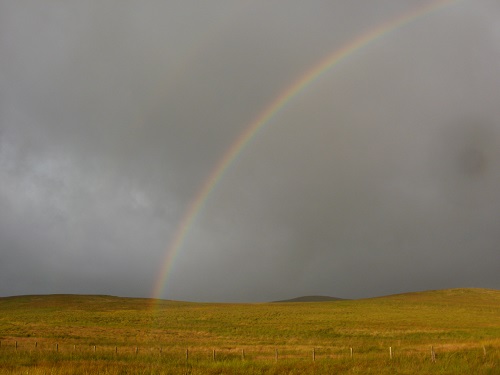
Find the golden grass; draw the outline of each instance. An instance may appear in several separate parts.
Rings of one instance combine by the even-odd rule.
[[[210,374],[237,373],[268,374],[303,373],[375,373],[500,374],[500,291],[485,289],[454,289],[407,294],[362,300],[304,303],[216,304],[163,301],[105,296],[77,296],[71,295],[29,296],[0,298],[0,374],[35,373],[115,374],[130,373],[164,374],[173,373]],[[436,362],[431,362],[430,351],[432,345],[436,353]],[[389,346],[393,351],[393,359],[389,359]]]

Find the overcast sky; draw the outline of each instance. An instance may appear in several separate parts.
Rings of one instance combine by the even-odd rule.
[[[430,1],[408,0],[251,1],[58,1],[0,0],[0,296],[27,294],[77,293],[151,297],[169,246],[183,216],[214,167],[236,139],[281,92],[329,54],[383,23]],[[309,295],[361,298],[419,290],[464,287],[500,288],[500,3],[496,0],[463,0],[420,18],[359,49],[296,96],[247,145],[212,191],[175,257],[162,298],[197,301],[266,301]]]

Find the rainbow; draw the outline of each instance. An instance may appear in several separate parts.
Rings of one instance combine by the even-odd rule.
[[[417,19],[456,3],[461,0],[434,0],[386,22],[367,32],[362,34],[350,41],[342,47],[336,50],[310,69],[289,86],[279,95],[250,123],[229,148],[215,166],[203,184],[185,212],[167,249],[166,255],[163,261],[159,276],[154,286],[152,297],[156,299],[161,298],[162,293],[175,257],[181,247],[190,229],[198,214],[203,208],[208,197],[241,152],[264,126],[298,94],[305,88],[317,80],[322,74],[331,69],[343,60],[362,48],[389,33]]]

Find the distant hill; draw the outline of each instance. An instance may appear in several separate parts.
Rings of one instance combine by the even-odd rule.
[[[302,296],[296,298],[284,300],[275,301],[273,301],[277,303],[280,302],[320,302],[337,301],[346,300],[344,299],[335,297],[325,296]]]
[[[287,302],[314,302],[347,301],[353,305],[363,303],[377,303],[381,301],[412,303],[422,303],[453,304],[491,304],[495,306],[500,305],[500,290],[481,288],[456,288],[454,289],[432,290],[420,291],[358,299],[347,299],[328,296],[303,296],[295,298],[268,302],[270,303]],[[199,302],[163,300],[159,299],[128,297],[123,297],[107,295],[54,294],[48,295],[25,295],[0,297],[0,309],[16,306],[16,308],[36,308],[50,306],[64,306],[70,308],[94,308],[101,306],[106,309],[112,309],[120,305],[130,308],[143,308],[148,309],[152,306],[189,305],[195,305]],[[205,302],[204,304],[218,305],[218,302]]]
[[[452,303],[457,304],[482,304],[482,303],[498,305],[500,302],[500,290],[495,289],[477,288],[455,288],[451,289],[429,290],[415,292],[411,292],[368,298],[362,300],[368,301],[370,300],[377,301],[375,300],[397,301],[406,303],[423,302]]]

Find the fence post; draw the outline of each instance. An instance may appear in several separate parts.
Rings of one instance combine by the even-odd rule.
[[[244,361],[245,360],[245,356],[244,349],[242,349],[241,352],[242,361]]]
[[[434,362],[436,361],[435,352],[433,348],[433,346],[431,346],[431,361]]]
[[[94,345],[93,348],[94,353],[96,353],[96,345]]]
[[[212,352],[213,356],[212,354],[213,360],[214,362],[216,359],[216,353],[214,348],[213,350],[213,354]]]
[[[486,357],[486,348],[483,344],[483,356]]]
[[[37,342],[35,342],[35,348],[37,348]]]
[[[138,348],[136,345],[135,352],[136,356],[138,353]]]
[[[186,361],[188,361],[189,357],[189,349],[186,349]]]
[[[354,348],[350,347],[350,354],[351,360],[353,357],[353,349]]]
[[[391,361],[393,358],[393,356],[392,347],[389,347],[389,352]]]
[[[115,354],[117,354],[117,346],[115,346]]]
[[[315,360],[315,348],[313,348],[312,353],[312,357],[314,363]]]
[[[18,347],[18,343],[16,340],[15,342],[15,347],[16,351]]]

